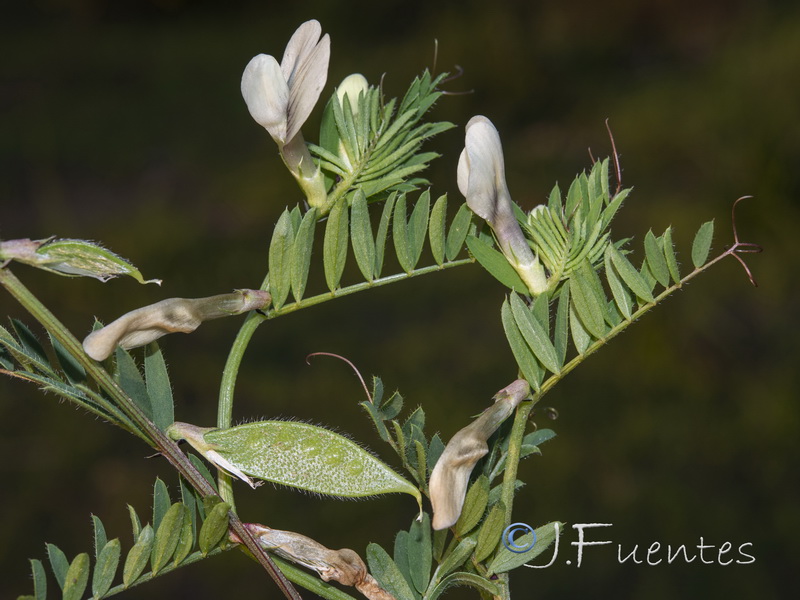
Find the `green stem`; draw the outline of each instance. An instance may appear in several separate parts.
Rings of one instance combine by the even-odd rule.
[[[252,336],[258,326],[264,320],[256,313],[251,312],[246,319],[239,331],[230,350],[223,372],[219,395],[217,421],[217,427],[223,429],[231,427],[232,422],[233,400],[235,384],[244,354]],[[230,504],[235,513],[235,507],[231,476],[219,470],[218,479],[218,485],[221,497]]]
[[[692,279],[729,255],[733,255],[740,244],[736,244],[704,265],[699,267],[684,277],[677,283],[667,288],[654,298],[653,302],[644,304],[632,314],[630,319],[624,320],[613,328],[603,337],[590,344],[583,353],[570,360],[561,370],[558,374],[554,374],[541,384],[540,391],[535,394],[534,399],[537,403],[553,387],[587,358],[598,350],[671,294],[680,289]]]
[[[522,441],[524,436],[528,418],[532,409],[538,400],[538,398],[533,401],[521,402],[516,411],[510,435],[503,481],[501,492],[501,499],[505,508],[505,525],[508,526],[511,522],[515,485],[517,477]]]
[[[24,285],[9,269],[0,266],[0,284],[71,354],[123,412],[145,435],[153,446],[165,457],[194,489],[204,496],[216,495],[216,492],[173,441],[166,436],[143,412],[108,373],[84,352],[81,344],[69,331]],[[296,590],[286,579],[235,514],[231,511],[229,527],[239,537],[262,566],[270,575],[286,597],[295,600],[301,600]]]
[[[363,282],[338,289],[333,292],[329,292],[306,298],[300,301],[285,305],[277,309],[267,311],[266,319],[270,319],[290,313],[331,300],[366,290],[375,288],[405,280],[418,276],[451,268],[474,263],[474,258],[466,258],[457,260],[445,262],[441,265],[432,265],[413,270],[376,279],[371,282]]]

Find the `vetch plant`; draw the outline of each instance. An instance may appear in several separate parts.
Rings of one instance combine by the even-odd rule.
[[[741,255],[761,248],[740,241],[734,220],[734,244],[710,260],[714,221],[699,226],[690,251],[692,269],[682,274],[670,227],[660,234],[648,231],[637,253],[627,239],[613,239],[610,224],[630,192],[621,187],[617,157],[598,161],[574,179],[565,194],[555,185],[546,202],[526,213],[508,194],[499,132],[487,117],[476,116],[466,125],[465,146],[452,181],[467,199],[449,214],[447,194],[435,195],[421,171],[438,155],[422,146],[453,124],[426,121],[427,112],[441,96],[446,74],[421,73],[400,99],[389,99],[361,75],[351,75],[332,94],[324,107],[319,142],[307,144],[301,130],[325,86],[331,43],[316,21],[308,21],[293,34],[280,64],[270,55],[258,55],[245,69],[241,88],[252,117],[270,133],[305,196],[278,218],[265,257],[269,269],[260,288],[197,299],[171,298],[130,312],[104,327],[100,323],[81,343],[12,271],[18,263],[62,275],[95,277],[104,282],[122,273],[146,282],[133,265],[95,243],[69,239],[0,241],[0,283],[47,333],[44,344],[29,326],[17,320],[0,329],[0,369],[5,375],[25,380],[138,437],[164,457],[178,473],[179,498],[171,497],[162,479],[154,483],[152,520],[148,523],[130,506],[134,544],[126,548],[93,516],[95,550],[70,559],[55,544],[47,544],[47,559],[32,559],[33,599],[42,600],[55,588],[65,598],[106,598],[195,562],[240,548],[259,562],[287,598],[300,598],[296,585],[329,599],[353,598],[352,592],[374,600],[435,600],[452,586],[470,586],[484,596],[510,598],[510,571],[538,557],[564,529],[558,521],[537,527],[535,547],[517,555],[503,546],[500,535],[514,520],[514,496],[524,475],[519,463],[555,435],[531,423],[531,410],[574,368],[686,283],[729,255],[738,260],[753,279]],[[498,302],[497,326],[503,328],[515,361],[490,406],[474,419],[462,414],[463,427],[445,444],[421,407],[407,413],[400,393],[387,393],[379,376],[364,384],[367,399],[360,403],[392,459],[374,454],[368,445],[320,426],[294,421],[258,420],[234,426],[231,415],[237,377],[249,343],[261,323],[362,291],[477,263],[508,288]],[[232,477],[246,482],[240,493],[271,494],[263,480],[321,495],[320,502],[397,493],[410,494],[406,529],[391,539],[377,539],[361,552],[346,548],[334,550],[302,533],[275,529],[258,522],[280,523],[280,514],[238,514]],[[246,315],[222,369],[216,425],[210,428],[174,421],[174,405],[181,402],[181,382],[171,382],[157,339],[170,332],[191,332],[206,319]],[[358,281],[342,282],[350,252],[358,268]],[[387,252],[395,255],[399,272],[386,272]],[[312,261],[321,263],[323,278],[309,278]],[[175,442],[188,441],[186,453]]]

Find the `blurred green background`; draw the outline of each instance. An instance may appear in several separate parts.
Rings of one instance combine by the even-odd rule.
[[[548,569],[516,571],[511,584],[516,597],[781,598],[796,576],[800,524],[798,472],[797,278],[800,175],[800,10],[795,2],[722,1],[673,2],[269,2],[40,0],[0,9],[0,237],[7,238],[61,236],[100,240],[138,265],[146,277],[164,278],[162,289],[126,281],[68,280],[17,267],[13,270],[80,336],[89,331],[94,316],[107,321],[130,309],[171,296],[204,296],[259,284],[266,269],[267,242],[279,213],[300,198],[268,135],[251,120],[238,92],[241,70],[259,52],[279,55],[299,22],[316,17],[333,41],[327,92],[348,73],[360,71],[392,95],[402,94],[413,75],[432,64],[438,38],[438,70],[465,69],[446,89],[475,93],[442,97],[433,115],[459,125],[430,144],[443,155],[428,172],[435,194],[449,192],[452,207],[461,200],[454,181],[466,120],[485,113],[502,132],[511,195],[527,210],[545,199],[555,181],[565,185],[596,156],[611,152],[603,120],[609,118],[622,159],[624,183],[636,188],[614,225],[615,237],[633,236],[636,249],[650,226],[658,233],[671,223],[686,264],[692,235],[702,221],[717,219],[716,249],[730,242],[730,205],[739,195],[755,195],[737,213],[741,236],[766,248],[749,260],[760,287],[753,289],[733,259],[711,270],[565,379],[544,401],[561,415],[553,423],[540,411],[534,420],[559,434],[521,468],[527,485],[514,508],[518,521],[614,524],[589,536],[615,544],[586,549],[581,569],[575,567],[574,530],[567,530],[558,562]],[[247,355],[237,390],[236,419],[291,417],[336,427],[388,457],[360,410],[361,388],[343,363],[321,358],[306,366],[304,356],[313,351],[338,352],[427,410],[429,429],[449,438],[516,374],[498,317],[504,290],[478,267],[466,267],[329,303],[261,326]],[[70,556],[91,549],[91,512],[129,547],[126,502],[147,515],[151,482],[159,474],[175,489],[172,472],[140,442],[15,380],[0,379],[0,573],[0,597],[31,593],[27,557],[45,558],[44,541],[56,542]],[[370,540],[391,548],[395,530],[410,523],[414,502],[395,496],[357,502],[328,501],[265,485],[254,493],[239,485],[242,518],[307,534],[330,546],[364,550]],[[212,425],[222,363],[239,323],[231,319],[207,324],[191,336],[173,336],[162,343],[170,363],[179,419]],[[273,584],[251,563],[233,552],[126,593],[127,598],[278,596]],[[695,546],[712,545],[752,543],[753,564],[618,564],[617,545],[626,553],[653,543]],[[2,313],[24,317],[8,297],[0,296]],[[316,113],[304,131],[315,140]]]

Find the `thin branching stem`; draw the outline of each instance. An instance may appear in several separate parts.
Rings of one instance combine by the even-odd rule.
[[[406,280],[418,276],[464,265],[475,263],[472,257],[445,262],[441,265],[433,265],[376,279],[371,282],[363,282],[338,289],[334,292],[328,292],[309,297],[297,302],[284,305],[280,308],[267,311],[261,318],[271,319],[331,300],[363,291]]]
[[[100,387],[125,414],[148,438],[152,446],[162,454],[195,490],[203,496],[217,495],[214,489],[191,463],[188,458],[171,439],[155,425],[122,389],[107,371],[85,353],[80,343],[69,331],[9,269],[0,267],[0,283],[47,331],[53,335],[97,383]],[[234,513],[230,511],[229,516],[229,527],[243,542],[247,548],[270,575],[286,597],[295,600],[300,600],[300,596],[292,584],[288,581]]]

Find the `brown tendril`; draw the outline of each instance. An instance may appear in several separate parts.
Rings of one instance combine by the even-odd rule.
[[[306,362],[309,366],[311,364],[309,358],[317,356],[327,356],[339,359],[348,364],[360,380],[361,384],[370,403],[373,403],[373,399],[363,378],[360,372],[350,360],[338,354],[325,352],[315,352],[306,356]]]
[[[745,271],[751,283],[754,287],[759,287],[749,267],[740,255],[747,253],[759,253],[763,251],[763,247],[756,243],[744,242],[740,241],[736,221],[736,206],[743,200],[752,198],[752,196],[743,196],[734,201],[731,211],[731,219],[734,241],[733,245],[726,249],[724,255],[730,255],[738,261]]]

